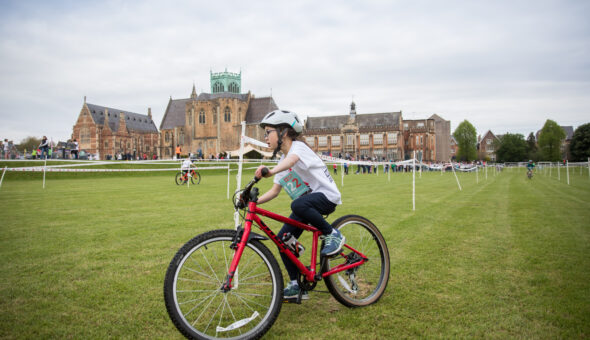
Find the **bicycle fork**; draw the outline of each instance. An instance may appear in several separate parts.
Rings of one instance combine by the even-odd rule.
[[[239,237],[239,240],[235,246],[235,252],[226,277],[221,287],[221,289],[225,294],[232,289],[232,282],[237,272],[237,268],[240,260],[249,238],[251,232],[252,222],[251,216],[252,212],[248,211],[245,221],[245,225],[242,232],[240,237],[238,230],[238,235],[235,237]]]

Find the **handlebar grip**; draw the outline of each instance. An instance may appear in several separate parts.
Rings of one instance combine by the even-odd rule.
[[[261,171],[262,175],[265,176],[269,173],[269,169],[266,167],[264,167]]]

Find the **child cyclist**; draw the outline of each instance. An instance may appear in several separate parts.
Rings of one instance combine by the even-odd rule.
[[[295,113],[282,110],[276,110],[267,114],[259,124],[265,131],[265,140],[274,151],[273,158],[280,150],[282,154],[278,164],[263,177],[262,171],[265,167],[261,166],[254,172],[257,178],[274,176],[274,183],[271,189],[258,198],[258,205],[274,199],[283,188],[293,200],[291,204],[292,211],[290,218],[305,223],[309,223],[319,229],[324,237],[324,245],[321,251],[321,256],[330,256],[338,253],[341,249],[345,242],[345,237],[322,217],[335,211],[336,205],[341,204],[341,195],[325,164],[307,144],[301,140],[303,126]],[[284,291],[284,298],[288,299],[297,297],[300,289],[296,279],[299,273],[297,267],[291,263],[287,256],[281,253],[282,259],[288,273],[290,281]],[[302,234],[302,229],[285,224],[277,235],[281,240],[285,233],[289,233],[297,238]],[[307,292],[302,292],[302,299],[309,299]],[[304,185],[297,186],[300,182]]]
[[[190,153],[189,156],[189,157],[183,161],[182,166],[181,164],[181,169],[183,173],[183,178],[185,178],[184,182],[187,183],[190,176],[190,174],[188,174],[189,170],[193,167],[193,163],[190,157]]]

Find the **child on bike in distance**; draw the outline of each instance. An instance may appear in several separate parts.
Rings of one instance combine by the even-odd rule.
[[[274,151],[273,158],[280,150],[282,154],[278,164],[263,177],[262,170],[266,166],[260,166],[254,174],[257,178],[274,176],[274,183],[271,189],[258,198],[258,205],[274,199],[283,188],[293,200],[291,204],[292,211],[290,218],[305,223],[309,223],[320,230],[324,236],[324,245],[321,251],[321,256],[329,256],[339,253],[345,242],[345,237],[322,217],[335,211],[336,205],[341,204],[341,195],[325,164],[318,156],[301,138],[303,127],[299,119],[295,113],[282,110],[276,110],[267,114],[259,124],[265,131],[265,140]],[[300,289],[297,282],[298,268],[281,252],[282,259],[290,278],[290,282],[284,291],[284,298],[293,298],[298,296]],[[280,240],[286,232],[298,238],[303,230],[285,223],[278,234]],[[307,292],[303,292],[302,299],[309,299]]]
[[[189,157],[183,161],[182,166],[181,164],[181,169],[183,173],[183,178],[185,178],[185,182],[188,181],[188,176],[187,174],[188,172],[191,168],[193,164],[191,159],[190,158],[190,154]]]

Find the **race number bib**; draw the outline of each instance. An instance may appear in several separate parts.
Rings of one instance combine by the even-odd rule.
[[[293,200],[311,191],[311,189],[309,188],[295,171],[290,171],[289,174],[279,180],[280,185],[281,185],[292,199]]]

